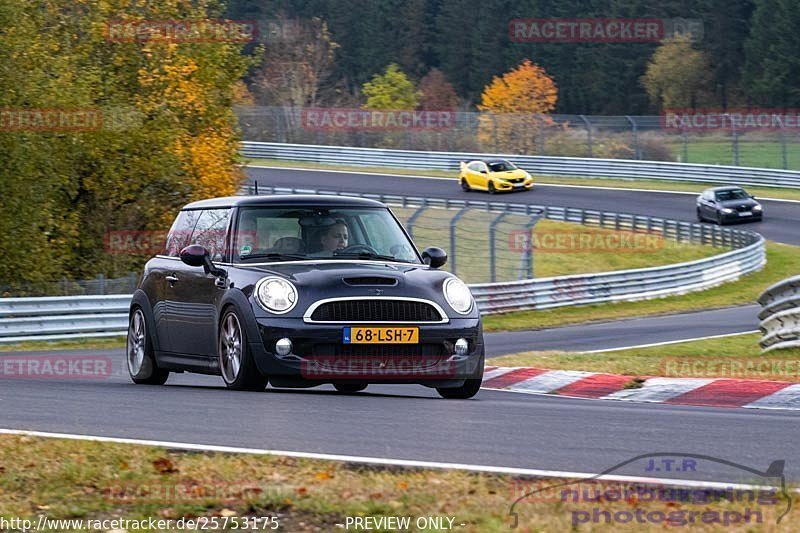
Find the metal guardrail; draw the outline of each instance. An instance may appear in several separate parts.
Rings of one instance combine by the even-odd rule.
[[[680,242],[688,242],[733,248],[729,251],[712,257],[666,266],[495,283],[470,284],[470,288],[479,307],[484,314],[533,309],[545,309],[566,306],[649,299],[701,290],[729,281],[761,269],[766,262],[764,237],[751,231],[643,216],[581,209],[471,200],[442,199],[307,189],[273,188],[259,186],[259,192],[279,194],[322,194],[364,197],[403,207],[420,206],[447,208],[462,208],[467,206],[494,211],[507,211],[561,221],[618,230],[653,233]]]
[[[750,231],[642,216],[580,209],[472,200],[457,200],[331,191],[259,187],[260,191],[277,194],[303,193],[354,196],[376,199],[388,204],[409,207],[459,208],[470,207],[495,212],[510,212],[612,229],[654,233],[676,241],[706,244],[732,249],[716,256],[667,266],[496,283],[471,284],[470,288],[481,311],[486,314],[528,309],[545,309],[557,307],[655,298],[700,290],[736,279],[745,274],[759,270],[765,263],[765,242],[762,236]],[[127,313],[131,295],[94,296],[0,299],[0,344],[36,340],[51,340],[69,338],[123,335],[127,328]]]
[[[36,340],[53,340],[73,338],[125,335],[128,325],[128,314],[131,298],[129,294],[125,295],[6,298],[0,299],[0,344]]]
[[[760,345],[765,352],[777,349],[800,347],[800,276],[795,276],[772,285],[759,297],[758,301],[762,307],[759,316],[762,335]]]
[[[584,177],[594,178],[653,179],[681,182],[695,182],[728,185],[743,185],[767,187],[800,188],[800,172],[746,167],[724,166],[648,161],[497,154],[459,152],[432,152],[278,143],[242,142],[241,154],[246,157],[348,165],[447,170],[457,172],[461,161],[494,157],[509,159],[534,175]]]

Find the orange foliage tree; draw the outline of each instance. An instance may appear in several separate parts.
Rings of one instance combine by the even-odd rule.
[[[541,137],[546,129],[555,127],[555,123],[547,114],[554,110],[557,100],[558,92],[555,82],[547,74],[544,69],[526,59],[519,66],[500,77],[494,77],[491,83],[485,87],[478,109],[484,112],[479,119],[479,139],[483,145],[501,151],[517,153],[539,153],[542,143]]]

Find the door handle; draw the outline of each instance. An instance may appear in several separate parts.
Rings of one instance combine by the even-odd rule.
[[[179,281],[179,279],[176,275],[172,274],[173,275],[167,275],[165,279],[171,284]]]

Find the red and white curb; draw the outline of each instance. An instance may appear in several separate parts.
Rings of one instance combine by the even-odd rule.
[[[549,394],[568,397],[636,402],[719,407],[788,410],[800,410],[800,384],[789,382],[720,378],[682,378],[648,377],[636,388],[626,388],[636,377],[601,373],[530,368],[486,366],[482,388],[534,394]]]

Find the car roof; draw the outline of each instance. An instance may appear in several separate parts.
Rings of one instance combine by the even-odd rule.
[[[703,192],[716,192],[734,190],[743,190],[743,187],[737,186],[719,186],[721,187],[716,187],[707,189]]]
[[[296,207],[357,207],[386,208],[385,204],[374,200],[355,197],[327,195],[258,195],[256,196],[232,196],[201,200],[185,205],[182,210],[207,209],[249,206],[262,207]]]

